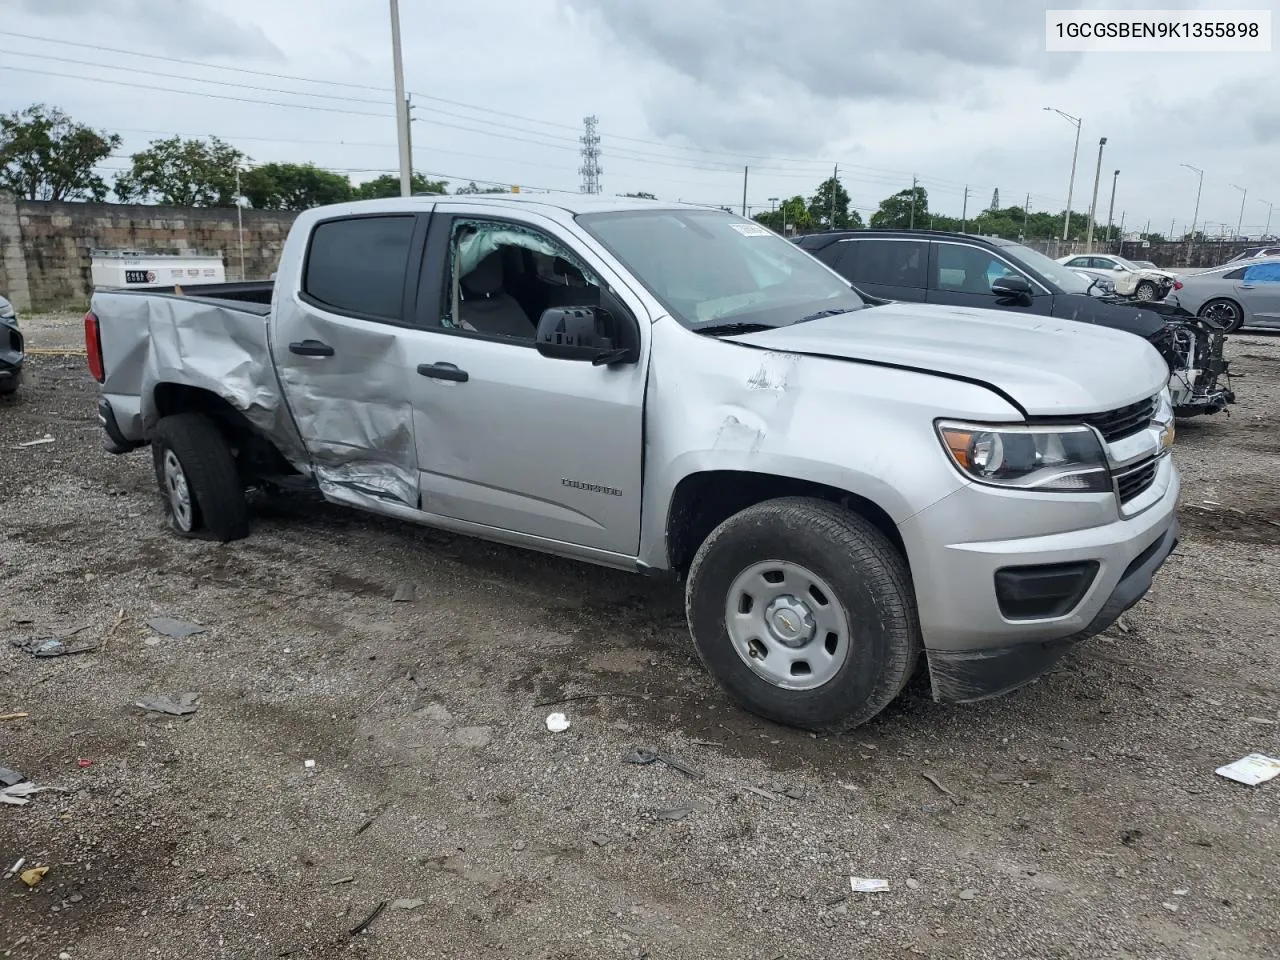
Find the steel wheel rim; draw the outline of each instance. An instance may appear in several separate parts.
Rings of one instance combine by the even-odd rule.
[[[163,459],[163,471],[165,491],[175,522],[182,531],[188,532],[192,529],[193,519],[193,506],[189,486],[180,462],[173,450],[166,450]]]
[[[1233,304],[1224,301],[1209,305],[1204,311],[1205,317],[1223,326],[1230,327],[1238,321],[1239,312]]]
[[[812,690],[834,679],[848,659],[852,640],[848,619],[831,585],[803,566],[789,561],[770,560],[750,565],[733,580],[726,599],[725,625],[733,649],[750,670],[771,685],[788,690]]]

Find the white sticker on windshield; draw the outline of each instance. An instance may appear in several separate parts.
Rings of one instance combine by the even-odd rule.
[[[752,223],[732,223],[729,225],[743,236],[769,236],[771,231],[758,224]]]

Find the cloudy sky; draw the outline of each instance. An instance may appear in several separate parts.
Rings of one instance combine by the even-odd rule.
[[[605,193],[648,191],[665,198],[739,206],[747,164],[749,205],[767,209],[770,198],[809,192],[838,162],[841,180],[864,215],[917,174],[935,210],[959,216],[967,185],[970,211],[986,206],[997,187],[1004,206],[1031,197],[1032,210],[1064,208],[1075,129],[1046,105],[1084,118],[1073,210],[1088,210],[1099,137],[1107,136],[1098,208],[1105,219],[1113,170],[1120,169],[1115,216],[1130,226],[1185,230],[1193,214],[1197,177],[1180,163],[1205,169],[1199,222],[1235,226],[1245,188],[1244,232],[1261,233],[1271,199],[1280,204],[1280,54],[1052,54],[1045,51],[1045,7],[1276,8],[1275,0],[1164,0],[1154,3],[988,0],[467,0],[466,4],[400,0],[406,84],[414,100],[414,167],[459,183],[472,179],[529,188],[578,189],[582,118],[598,116]],[[40,101],[60,106],[82,122],[124,135],[123,155],[159,136],[215,134],[259,160],[311,161],[362,179],[396,169],[388,2],[378,0],[0,0],[0,111]]]

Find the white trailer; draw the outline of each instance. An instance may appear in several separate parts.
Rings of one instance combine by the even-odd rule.
[[[151,253],[127,250],[91,250],[91,280],[95,289],[165,287],[184,284],[208,284],[225,282],[225,266],[221,255],[205,255],[190,253]]]

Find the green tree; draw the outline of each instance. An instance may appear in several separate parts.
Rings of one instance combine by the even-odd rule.
[[[856,210],[850,211],[850,196],[837,178],[831,177],[819,184],[814,194],[809,201],[807,209],[813,224],[824,229],[854,229],[863,227],[862,218]]]
[[[905,229],[913,226],[918,229],[927,227],[929,217],[927,189],[922,186],[917,186],[913,189],[905,189],[881,201],[878,211],[871,216],[870,224],[872,228],[886,228]]]
[[[467,186],[456,188],[455,194],[465,195],[478,194],[489,194],[508,193],[510,189],[499,187],[478,187],[475,181],[471,181]]]
[[[385,174],[360,184],[355,190],[355,198],[360,199],[375,199],[400,196],[400,179],[398,175]],[[416,172],[411,175],[411,194],[445,194],[448,182],[443,180],[431,180]]]
[[[1164,243],[1169,241],[1161,234],[1153,232],[1140,233],[1140,240],[1146,240],[1152,243]]]
[[[97,131],[75,122],[60,109],[37,104],[0,117],[0,187],[30,200],[104,200],[108,185],[93,169],[121,144],[121,136]]]
[[[318,168],[311,164],[279,163],[267,163],[251,169],[242,175],[242,192],[254,208],[263,209],[304,210],[316,206],[343,202],[352,199],[355,192],[347,176]]]
[[[239,150],[214,136],[207,141],[196,139],[185,140],[176,137],[152,141],[147,149],[133,154],[131,169],[116,176],[115,192],[122,201],[157,202],[174,206],[198,207],[233,206],[236,201],[236,171],[245,158]]]

